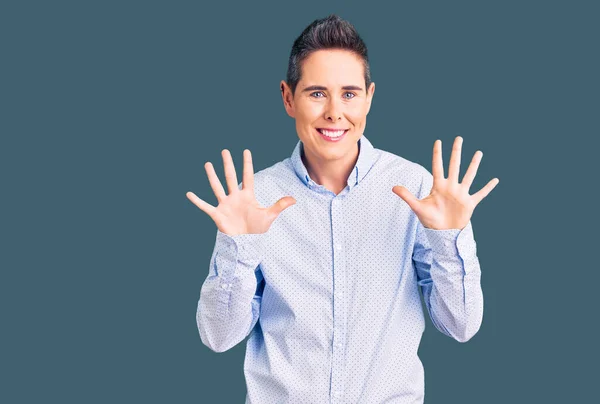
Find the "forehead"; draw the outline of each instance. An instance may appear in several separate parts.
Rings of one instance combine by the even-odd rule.
[[[364,68],[363,63],[359,56],[349,51],[343,50],[318,50],[310,54],[302,63],[302,69],[301,82],[308,84],[326,84],[324,83],[346,85],[353,84],[360,85],[364,80]]]

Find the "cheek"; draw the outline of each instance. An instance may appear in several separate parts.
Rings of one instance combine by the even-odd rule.
[[[298,105],[295,111],[297,121],[301,121],[298,123],[303,123],[311,120],[312,113],[310,108],[304,105]]]
[[[317,119],[322,115],[323,111],[323,107],[317,103],[313,103],[306,106],[305,107],[303,111],[303,115],[305,116],[307,120],[312,121],[316,120]]]
[[[361,108],[361,110],[357,110],[349,111],[347,116],[350,121],[351,121],[353,125],[358,126],[363,126],[366,117],[362,110]]]

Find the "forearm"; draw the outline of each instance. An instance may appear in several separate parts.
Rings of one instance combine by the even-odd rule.
[[[256,270],[262,255],[262,235],[243,235],[230,237],[218,231],[215,249],[211,258],[209,274],[202,286],[197,309],[197,324],[202,342],[215,352],[223,352],[234,346],[246,337],[258,319],[260,296],[255,296],[260,274]]]
[[[481,287],[481,272],[470,221],[464,230],[437,230],[423,229],[431,247],[429,260],[430,284],[423,283],[425,300],[432,321],[440,331],[460,342],[465,342],[475,335],[481,326],[483,314],[483,295]]]

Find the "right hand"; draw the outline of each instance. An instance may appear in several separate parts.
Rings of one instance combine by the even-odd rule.
[[[216,208],[199,198],[192,192],[186,192],[187,198],[199,208],[211,217],[221,232],[231,236],[242,234],[254,234],[267,232],[273,222],[284,209],[296,203],[295,199],[290,196],[283,197],[269,208],[261,207],[254,195],[254,174],[250,150],[246,149],[243,153],[243,176],[242,189],[238,189],[238,182],[231,154],[226,148],[222,152],[226,181],[230,195],[226,195],[223,187],[216,174],[212,163],[208,162],[204,166],[211,186],[219,204]]]

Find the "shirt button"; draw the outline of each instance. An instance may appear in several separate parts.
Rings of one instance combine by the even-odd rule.
[[[341,391],[337,391],[335,392],[334,393],[334,397],[338,398],[342,396],[342,392]]]
[[[227,289],[228,285],[227,287],[227,284],[223,284],[221,285],[222,289]]]
[[[339,342],[335,344],[336,347],[341,348],[342,347],[342,343],[339,343]]]
[[[342,249],[342,245],[338,243],[335,247],[337,251],[341,251]]]

